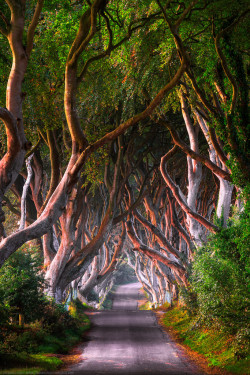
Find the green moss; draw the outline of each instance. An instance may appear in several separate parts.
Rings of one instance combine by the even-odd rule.
[[[193,318],[189,316],[187,312],[182,307],[175,307],[165,313],[163,320],[164,325],[167,327],[172,327],[174,330],[183,341],[183,343],[195,351],[204,355],[207,359],[209,366],[217,366],[223,368],[236,374],[250,374],[249,367],[249,361],[246,359],[237,360],[234,349],[234,337],[227,334],[219,329],[208,327],[200,326],[198,322]]]

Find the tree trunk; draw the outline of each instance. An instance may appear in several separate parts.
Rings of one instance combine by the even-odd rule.
[[[19,230],[20,230],[24,229],[26,220],[26,201],[27,197],[28,189],[29,188],[32,176],[32,171],[31,162],[33,155],[32,153],[32,155],[28,157],[26,161],[27,173],[27,178],[23,187],[23,191],[21,199],[21,216]]]

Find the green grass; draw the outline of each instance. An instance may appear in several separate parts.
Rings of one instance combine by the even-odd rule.
[[[13,354],[3,354],[5,355],[0,354],[0,359],[2,366],[7,368],[0,370],[0,374],[38,374],[42,371],[52,371],[56,370],[59,366],[63,364],[63,361],[55,357],[48,357],[44,355],[40,354],[30,355],[23,353],[17,353]]]
[[[99,310],[110,310],[112,309],[113,301],[114,296],[119,285],[113,285],[113,286],[109,292],[107,293],[106,297],[102,303]]]
[[[139,310],[152,310],[152,303],[149,301],[146,302],[139,306]]]
[[[0,374],[7,375],[7,374],[12,375],[16,374],[25,375],[34,375],[39,374],[42,370],[43,372],[43,368],[34,367],[34,368],[25,369],[23,368],[13,368],[9,370],[5,369],[6,370],[0,370]]]
[[[245,359],[237,360],[234,354],[233,345],[233,337],[217,329],[210,328],[199,326],[195,320],[189,316],[187,312],[182,307],[175,307],[165,313],[162,320],[164,325],[167,327],[171,327],[178,335],[178,337],[182,339],[183,343],[196,352],[205,356],[209,366],[217,366],[236,374],[250,374],[250,364],[249,359]]]
[[[170,310],[168,309],[172,306],[171,305],[170,303],[166,301],[165,303],[161,305],[154,309],[156,311],[165,311]]]
[[[86,304],[88,303],[82,302],[82,305],[85,310],[93,310],[93,306]]]
[[[64,354],[68,353],[70,349],[80,341],[83,334],[90,326],[90,324],[87,324],[82,327],[79,327],[77,332],[74,330],[67,329],[62,332],[62,335],[58,336],[48,335],[44,336],[43,341],[41,345],[39,345],[38,350],[39,353],[55,353]]]
[[[69,352],[69,350],[81,340],[84,331],[89,328],[89,324],[78,328],[78,331],[66,329],[62,332],[60,336],[54,336],[48,334],[44,336],[41,344],[33,349],[38,354],[21,353],[17,350],[10,354],[6,353],[0,353],[0,361],[1,365],[0,374],[11,373],[35,374],[45,370],[52,371],[57,369],[63,362],[63,361],[53,356],[53,354],[65,354]],[[51,356],[47,356],[46,354],[52,354]]]
[[[12,375],[16,374],[29,375],[35,375],[40,373],[40,372],[44,370],[42,368],[38,368],[34,367],[36,368],[22,369],[18,368],[14,368],[10,370],[0,370],[0,374],[6,375],[7,374]]]

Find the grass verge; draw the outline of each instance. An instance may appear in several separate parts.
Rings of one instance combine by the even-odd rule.
[[[248,375],[250,374],[250,363],[249,358],[237,360],[234,354],[233,345],[233,338],[222,331],[216,329],[199,326],[195,320],[189,316],[187,312],[181,307],[177,306],[166,311],[160,318],[160,322],[170,334],[188,349],[188,354],[195,359],[201,364],[201,360],[207,373],[216,374],[225,374],[229,373],[233,374]],[[199,359],[196,355],[197,353],[201,355]]]
[[[0,374],[38,374],[42,371],[53,371],[63,364],[62,360],[56,357],[43,355],[41,354],[37,354],[33,355],[24,353],[16,353],[14,354],[5,354],[0,356],[1,367],[5,367],[2,369],[0,369]]]
[[[111,310],[113,305],[114,295],[115,297],[116,289],[120,286],[116,284],[115,283],[107,294],[104,300],[101,305],[99,310]]]
[[[149,301],[149,297],[147,293],[145,292],[143,288],[141,288],[139,294],[138,309],[141,310],[152,310],[152,302]]]

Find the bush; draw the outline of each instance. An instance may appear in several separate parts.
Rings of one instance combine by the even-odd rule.
[[[249,213],[247,211],[229,222],[229,228],[223,228],[217,233],[211,236],[207,244],[198,250],[193,265],[190,281],[191,287],[183,293],[189,311],[198,315],[198,317],[204,324],[216,327],[231,334],[235,337],[234,349],[235,355],[239,358],[244,358],[247,353],[248,347],[247,343],[249,339],[248,333],[249,297],[249,254],[250,242]]]
[[[57,335],[60,335],[66,327],[74,329],[76,329],[77,325],[77,322],[70,316],[69,312],[66,311],[63,305],[59,305],[52,301],[48,301],[43,308],[43,316],[42,320],[43,326],[49,333]]]
[[[27,249],[23,247],[12,256],[4,265],[0,271],[0,298],[2,302],[0,305],[0,353],[10,356],[14,354],[17,355],[21,353],[66,353],[76,342],[80,340],[82,334],[89,326],[89,321],[87,317],[83,312],[84,309],[80,301],[74,302],[74,312],[72,317],[64,306],[56,304],[53,300],[49,300],[44,296],[43,291],[45,284],[41,269],[41,263],[39,258],[35,249]],[[18,313],[24,314],[24,326],[20,327],[16,324],[10,324],[10,316],[18,318]]]
[[[190,285],[188,289],[184,287],[183,286],[180,290],[180,298],[182,299],[183,303],[183,308],[187,310],[188,314],[191,316],[197,315],[199,307],[197,298],[197,294],[194,290],[192,285]]]
[[[0,325],[8,323],[10,314],[10,309],[8,305],[3,305],[5,304],[0,303]]]
[[[44,279],[41,270],[41,261],[34,248],[27,250],[25,246],[11,256],[0,270],[0,299],[5,307],[9,306],[12,310],[16,310],[16,313],[20,313],[24,315],[25,322],[33,321],[41,316],[41,309],[45,303],[45,299],[43,293],[43,289],[45,285]],[[3,305],[0,309],[4,309]]]
[[[67,353],[70,348],[79,341],[84,331],[89,328],[90,324],[88,317],[83,312],[84,308],[81,304],[80,301],[75,303],[76,307],[73,318],[68,311],[66,311],[62,305],[57,305],[52,301],[47,301],[41,311],[42,318],[23,327],[19,327],[14,325],[8,325],[2,326],[1,332],[0,349],[0,353],[10,354],[17,353]]]
[[[239,329],[235,337],[235,339],[233,345],[233,350],[234,354],[238,360],[241,359],[246,358],[249,354],[250,333],[249,329],[245,328],[241,328],[243,329]]]
[[[71,301],[69,305],[69,312],[70,316],[80,322],[84,322],[86,319],[86,314],[85,316],[86,308],[86,303],[84,306],[83,303],[78,299]]]

